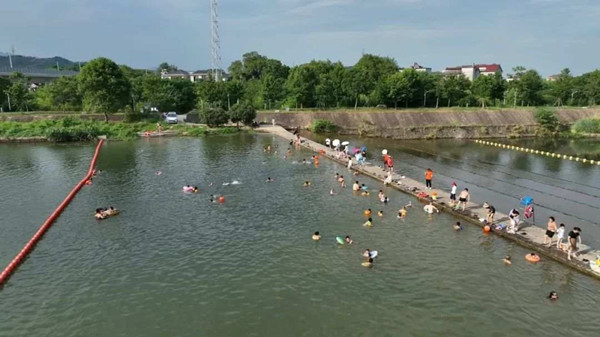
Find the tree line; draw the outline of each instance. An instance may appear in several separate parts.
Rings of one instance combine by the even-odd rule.
[[[292,67],[254,52],[243,54],[242,59],[233,62],[228,69],[228,81],[205,80],[194,83],[187,79],[161,79],[160,72],[176,70],[176,66],[163,63],[155,71],[137,70],[123,65],[119,66],[104,57],[87,62],[77,76],[63,77],[34,91],[28,90],[28,80],[21,74],[14,74],[8,79],[0,79],[0,104],[4,111],[48,110],[53,111],[134,112],[155,107],[162,111],[174,111],[185,113],[195,109],[202,112],[208,109],[231,111],[233,106],[240,105],[245,109],[273,109],[385,107],[396,108],[471,106],[579,106],[596,105],[600,100],[600,69],[574,77],[566,68],[552,81],[545,81],[536,70],[515,67],[507,80],[499,74],[478,77],[472,82],[461,74],[450,74],[419,72],[411,68],[401,70],[392,58],[365,54],[353,67],[346,67],[341,62],[315,61]],[[8,96],[11,102],[9,110]]]

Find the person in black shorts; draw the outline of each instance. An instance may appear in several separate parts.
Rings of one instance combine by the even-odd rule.
[[[577,251],[578,249],[577,245],[582,243],[581,242],[581,229],[578,227],[574,227],[573,230],[568,233],[569,248],[568,249],[568,260],[571,260],[571,254],[572,252],[575,257],[577,255]]]
[[[489,224],[493,224],[493,220],[495,215],[495,207],[490,204],[487,202],[485,202],[483,206],[486,210],[487,211],[486,216],[486,222]]]

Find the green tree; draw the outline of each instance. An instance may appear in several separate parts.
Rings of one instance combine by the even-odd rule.
[[[179,69],[178,68],[178,67],[174,65],[170,64],[166,62],[162,62],[157,68],[157,72],[160,73],[164,71],[167,72],[171,72]]]
[[[600,101],[600,70],[596,70],[582,75],[580,81],[581,85],[580,89],[582,93],[587,100],[586,104],[595,105]]]
[[[500,73],[497,73],[493,75],[483,75],[479,76],[472,82],[471,89],[473,96],[484,108],[486,104],[494,104],[498,100],[502,99],[506,88],[506,83],[502,77]]]
[[[205,104],[210,107],[227,107],[227,86],[226,82],[219,81],[215,81],[208,79],[198,83],[197,88],[198,97],[200,100],[201,107],[205,105]]]
[[[108,121],[108,114],[115,112],[127,105],[130,101],[131,85],[117,64],[106,58],[97,58],[86,64],[82,69],[78,77],[78,87],[83,99],[83,103],[84,109],[93,112],[104,112],[105,120]]]
[[[11,84],[5,92],[10,96],[10,103],[12,110],[17,111],[28,111],[32,104],[32,96],[29,90],[28,84],[29,80],[23,74],[18,72],[13,72],[9,77]]]
[[[8,111],[8,98],[7,94],[9,87],[10,89],[11,84],[10,80],[6,78],[0,78],[0,106],[4,111]]]
[[[238,123],[238,127],[240,121],[247,125],[251,125],[256,117],[257,113],[255,108],[251,104],[247,103],[239,103],[234,105],[229,113],[229,117],[232,123]]]
[[[217,127],[222,125],[228,122],[229,117],[226,111],[219,107],[213,108],[205,108],[200,111],[200,117],[202,122],[210,127]]]
[[[543,101],[541,93],[544,88],[544,82],[540,75],[534,70],[528,70],[523,73],[519,75],[519,77],[511,82],[511,87],[515,88],[517,93],[517,100],[521,101],[521,105],[530,105],[535,106],[541,104]]]
[[[268,103],[270,109],[270,103],[273,102],[273,103],[280,102],[285,96],[285,80],[282,78],[276,77],[270,74],[265,74],[260,80],[260,96],[262,104]]]
[[[407,108],[412,99],[414,99],[421,86],[419,74],[413,68],[409,68],[402,71],[397,72],[386,79],[388,92],[387,93],[387,97],[393,102],[396,109],[399,101],[404,103]]]
[[[362,82],[361,86],[355,86],[355,89],[361,89],[359,94],[368,95],[374,91],[379,83],[398,71],[398,67],[396,63],[392,58],[376,56],[369,54],[364,54],[354,67],[359,76],[352,76],[353,80]]]
[[[447,100],[447,104],[449,108],[453,104],[457,104],[468,95],[468,91],[471,85],[470,81],[462,74],[448,74],[443,77],[441,86],[442,88],[443,95]]]
[[[82,98],[78,89],[78,82],[77,77],[71,76],[64,76],[38,89],[35,93],[35,97],[37,105],[41,110],[62,111],[80,111],[82,107]]]
[[[554,81],[549,83],[549,92],[554,105],[560,106],[568,102],[574,89],[574,82],[569,69],[565,67],[561,72],[557,79]],[[571,101],[570,104],[574,104]]]

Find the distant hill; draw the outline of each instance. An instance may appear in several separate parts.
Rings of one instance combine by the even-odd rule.
[[[77,70],[78,66],[77,63],[61,57],[56,56],[51,58],[39,58],[35,57],[18,55],[14,55],[12,58],[13,68],[40,69],[56,69],[57,61],[62,71],[63,70]],[[8,67],[10,63],[9,64],[9,59],[8,54],[0,52],[0,68]]]

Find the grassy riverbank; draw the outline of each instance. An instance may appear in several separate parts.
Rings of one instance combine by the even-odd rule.
[[[42,137],[54,142],[87,141],[95,139],[99,136],[105,135],[108,139],[119,140],[128,140],[137,138],[139,132],[155,132],[157,127],[155,121],[148,121],[128,123],[124,122],[105,122],[68,117],[57,120],[39,120],[31,122],[0,122],[0,138],[15,139],[33,137]],[[204,126],[176,125],[166,125],[162,123],[163,127],[163,131],[168,131],[173,134],[185,136],[199,136],[209,134],[230,134],[240,131],[235,127],[209,128]]]

